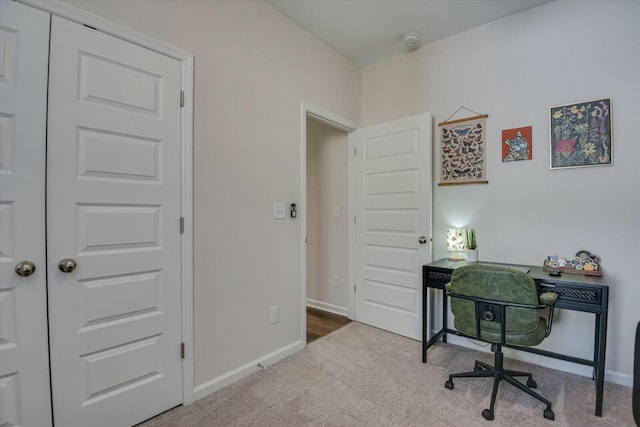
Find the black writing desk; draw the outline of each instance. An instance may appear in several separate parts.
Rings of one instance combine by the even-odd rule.
[[[550,291],[556,292],[559,296],[555,308],[573,310],[595,314],[594,349],[593,360],[589,360],[529,347],[506,346],[516,349],[593,367],[596,390],[596,405],[595,412],[596,416],[602,416],[605,363],[608,302],[608,295],[609,289],[603,277],[564,273],[559,277],[552,277],[539,266],[517,266],[510,264],[504,264],[480,262],[480,263],[527,270],[537,284],[539,293]],[[467,261],[451,261],[447,259],[442,259],[423,266],[423,319],[422,362],[427,363],[427,350],[430,346],[441,338],[446,343],[448,333],[456,334],[457,330],[448,328],[448,298],[444,290],[446,285],[450,280],[453,270],[461,266],[475,264]],[[442,329],[435,334],[431,339],[427,339],[428,335],[427,326],[427,317],[429,313],[427,305],[427,296],[429,288],[442,290]]]

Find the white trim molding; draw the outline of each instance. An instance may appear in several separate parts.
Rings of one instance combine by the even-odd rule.
[[[336,305],[320,301],[307,298],[306,301],[306,306],[312,308],[313,308],[334,314],[346,317],[349,317],[349,308]]]
[[[194,317],[193,308],[193,238],[194,234],[193,225],[193,151],[194,83],[193,79],[194,73],[194,59],[192,55],[182,60],[182,88],[184,95],[184,102],[181,112],[181,213],[184,227],[181,237],[181,278],[182,284],[181,288],[182,310],[182,338],[186,349],[182,365],[183,381],[183,404],[187,405],[194,401],[194,350],[193,321]]]
[[[195,387],[194,394],[196,400],[206,396],[253,374],[263,369],[267,369],[269,365],[273,364],[280,360],[305,348],[305,341],[297,341],[291,344],[250,362],[238,368]]]
[[[184,223],[184,232],[181,236],[181,283],[182,341],[185,347],[185,354],[182,365],[182,380],[183,404],[191,404],[194,399],[193,312],[193,177],[193,98],[194,55],[189,52],[107,20],[103,18],[57,0],[16,0],[19,2],[80,24],[89,26],[99,31],[156,52],[181,62],[181,88],[184,93],[184,105],[181,110],[181,195],[180,208]]]

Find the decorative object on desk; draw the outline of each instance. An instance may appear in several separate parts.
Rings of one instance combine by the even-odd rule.
[[[450,185],[479,183],[484,184],[489,183],[486,179],[486,119],[488,115],[479,113],[462,106],[447,119],[437,125],[441,128],[441,177],[439,185]],[[475,116],[448,121],[462,109],[472,112]]]
[[[597,276],[602,276],[602,270],[600,266],[600,257],[585,250],[579,250],[573,258],[569,259],[565,258],[561,258],[556,255],[549,255],[543,264],[543,270],[553,272],[562,272],[579,274]]]
[[[474,229],[468,229],[466,232],[466,260],[472,262],[478,262],[478,254],[476,236]]]
[[[532,126],[527,127],[525,127],[503,130],[502,133],[502,162],[509,162],[521,160],[532,160]]]
[[[465,260],[463,252],[465,248],[465,229],[461,229],[449,228],[447,231],[447,251],[453,252],[448,259],[454,261],[461,261]]]
[[[550,108],[550,169],[613,165],[613,154],[611,98],[603,99],[562,105]]]

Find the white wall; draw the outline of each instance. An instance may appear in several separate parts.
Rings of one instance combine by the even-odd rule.
[[[347,203],[348,199],[347,176],[348,133],[311,119],[307,119],[307,246],[307,305],[348,316],[347,271],[348,228],[347,221]],[[339,276],[339,287],[334,287],[332,283],[333,276]],[[338,217],[334,216],[336,206],[338,210]]]
[[[601,256],[606,279],[611,289],[606,363],[608,380],[631,384],[633,349],[633,332],[640,317],[637,259],[640,249],[640,195],[638,126],[640,85],[640,1],[565,1],[559,0],[425,46],[414,52],[400,55],[364,68],[362,75],[362,123],[367,125],[426,111],[433,113],[435,123],[442,122],[462,105],[489,116],[487,123],[487,151],[488,185],[434,186],[434,260],[446,256],[445,239],[447,226],[471,226],[477,230],[480,260],[539,265],[549,253],[569,256],[584,248]],[[612,97],[614,166],[558,170],[549,169],[549,106],[606,97]],[[552,334],[543,344],[548,348],[586,358],[591,358],[593,315],[559,311]],[[501,129],[533,125],[533,160],[501,163]],[[590,369],[544,359],[543,363],[591,375]],[[434,125],[434,160],[439,158],[439,128]],[[437,160],[434,165],[434,184],[439,181],[440,167]]]
[[[302,312],[300,234],[299,220],[272,220],[272,202],[301,198],[300,106],[302,100],[354,121],[359,121],[360,73],[354,65],[262,1],[118,1],[66,0],[71,4],[114,22],[189,51],[195,55],[194,164],[194,301],[195,380],[197,397],[222,385],[227,375],[274,352],[300,342]],[[270,325],[270,306],[280,306],[280,323]]]
[[[470,225],[477,229],[481,259],[537,264],[549,253],[569,255],[582,248],[600,254],[611,292],[607,361],[608,373],[629,379],[632,371],[632,334],[639,317],[640,286],[636,282],[635,256],[640,251],[640,190],[635,166],[640,152],[634,125],[640,116],[640,58],[638,54],[640,1],[556,1],[370,66],[361,71],[338,54],[261,1],[144,1],[64,0],[70,4],[195,53],[194,193],[195,207],[194,277],[195,385],[206,385],[250,362],[300,339],[300,228],[297,222],[271,220],[271,202],[300,195],[300,101],[305,101],[355,121],[371,124],[430,110],[436,123],[445,119],[461,105],[488,114],[488,185],[434,187],[434,259],[445,256],[444,237],[447,225]],[[613,97],[614,166],[549,171],[548,106],[605,97]],[[587,357],[591,353],[591,316],[561,312],[547,346]],[[533,161],[500,163],[500,130],[525,125],[533,125]],[[281,306],[281,323],[269,326],[269,307]],[[440,174],[436,161],[433,173]]]

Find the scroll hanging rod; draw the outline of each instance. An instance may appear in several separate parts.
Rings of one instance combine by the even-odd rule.
[[[487,118],[488,116],[489,115],[482,114],[475,111],[466,107],[462,104],[459,108],[444,121],[437,124],[440,126],[457,122],[465,121],[478,118]],[[473,117],[456,120],[449,122],[450,119],[456,115],[459,111],[463,110],[463,109],[468,111],[477,115],[477,117]]]

